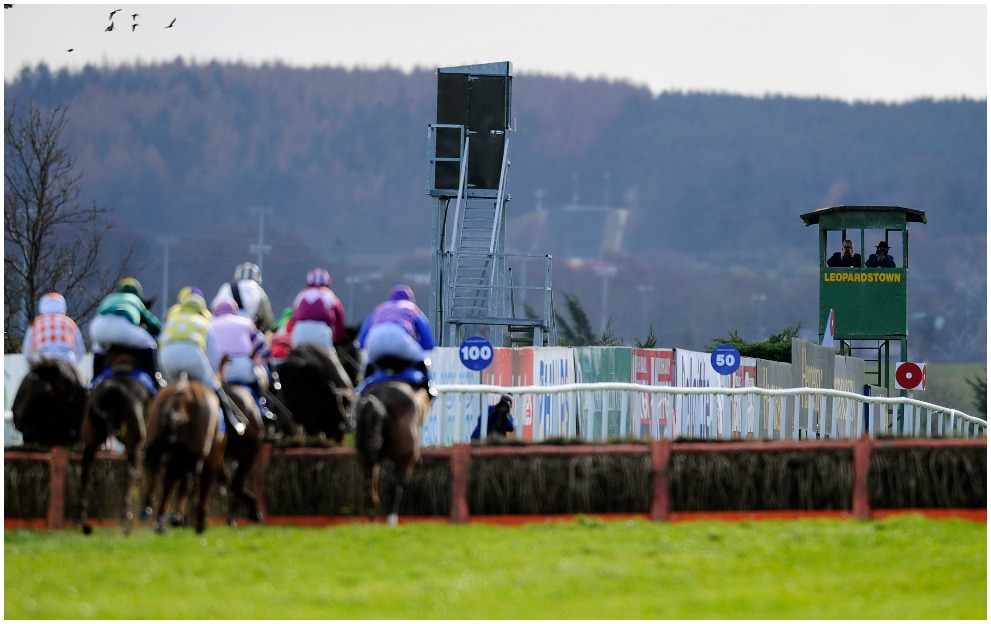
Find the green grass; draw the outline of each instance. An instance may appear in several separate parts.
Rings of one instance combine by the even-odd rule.
[[[960,520],[930,520],[911,515],[879,521],[831,520],[659,523],[644,521],[605,522],[589,518],[516,527],[434,522],[404,524],[397,528],[362,523],[325,528],[277,527],[211,528],[200,537],[188,530],[174,530],[162,538],[143,526],[125,539],[115,527],[100,528],[89,538],[75,532],[5,531],[4,612],[5,619],[371,619],[713,619],[987,619],[986,525]]]

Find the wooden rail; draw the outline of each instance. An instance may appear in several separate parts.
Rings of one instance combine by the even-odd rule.
[[[504,456],[579,456],[615,454],[649,454],[653,472],[653,494],[648,518],[655,521],[671,521],[669,470],[673,453],[767,452],[798,452],[814,450],[851,450],[853,455],[853,480],[851,496],[851,516],[860,519],[870,519],[874,513],[870,506],[868,487],[868,472],[872,454],[876,449],[897,448],[916,449],[987,448],[987,439],[895,439],[874,440],[865,435],[857,440],[792,441],[680,442],[664,439],[645,444],[482,446],[459,444],[449,448],[422,450],[423,457],[450,461],[450,522],[465,523],[470,521],[468,495],[470,463],[473,458]],[[48,463],[50,478],[49,496],[45,527],[52,529],[65,528],[66,477],[70,461],[79,461],[82,454],[69,451],[66,447],[57,446],[48,451],[4,450],[5,461],[31,461]],[[354,448],[275,448],[267,444],[262,447],[250,484],[258,499],[261,511],[267,518],[265,473],[273,456],[292,457],[354,456]],[[124,461],[123,456],[110,450],[97,453],[97,459]]]

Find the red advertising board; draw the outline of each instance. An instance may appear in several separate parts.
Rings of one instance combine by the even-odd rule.
[[[674,386],[674,349],[650,349],[634,348],[632,352],[633,362],[633,383],[649,386]],[[670,402],[665,394],[661,396],[659,404],[658,414],[654,414],[653,395],[644,394],[641,403],[640,418],[641,426],[649,428],[656,418],[659,425],[668,425],[668,418]]]

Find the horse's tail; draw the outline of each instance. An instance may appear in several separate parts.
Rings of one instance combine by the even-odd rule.
[[[361,397],[355,409],[356,417],[355,442],[357,453],[369,463],[373,463],[376,459],[384,446],[383,430],[387,415],[387,408],[381,400],[373,395]]]

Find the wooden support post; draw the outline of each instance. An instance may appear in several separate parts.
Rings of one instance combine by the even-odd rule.
[[[869,499],[868,477],[872,448],[872,441],[866,432],[859,440],[855,442],[853,447],[854,481],[852,491],[852,499],[851,503],[853,516],[858,519],[867,520],[871,519],[871,511]]]
[[[451,458],[451,514],[450,519],[452,523],[467,523],[469,519],[469,509],[467,500],[469,456],[470,445],[465,444],[457,444],[452,447]]]
[[[270,461],[272,452],[272,443],[263,443],[260,449],[254,467],[251,482],[251,489],[255,494],[257,499],[258,509],[263,518],[268,518],[266,499],[266,475]]]
[[[61,529],[65,527],[65,491],[69,458],[68,448],[64,446],[53,446],[50,455],[49,497],[46,524],[49,529]]]
[[[672,440],[665,438],[660,440],[652,442],[650,446],[651,459],[653,472],[653,495],[650,516],[651,520],[658,521],[667,521],[670,517],[669,476],[668,471],[672,450]]]

